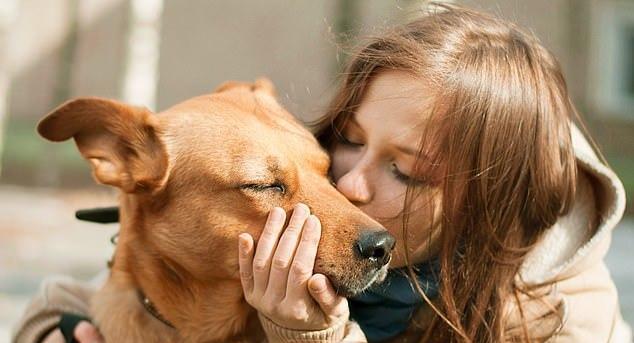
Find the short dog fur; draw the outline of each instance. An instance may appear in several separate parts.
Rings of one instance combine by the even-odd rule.
[[[107,99],[81,98],[70,101],[53,110],[38,124],[38,133],[51,141],[63,141],[73,137],[81,155],[91,164],[95,181],[120,188],[120,234],[109,278],[92,300],[91,314],[107,342],[193,342],[262,341],[263,334],[255,311],[244,300],[238,272],[237,237],[241,232],[247,232],[257,239],[269,212],[275,205],[290,210],[297,202],[303,202],[321,219],[323,228],[314,271],[327,275],[341,294],[355,294],[368,286],[386,267],[373,264],[355,254],[354,243],[361,230],[384,230],[381,225],[369,218],[337,192],[328,178],[329,158],[308,130],[278,104],[272,83],[264,78],[252,83],[228,82],[212,93],[190,99],[159,113]],[[174,327],[167,325],[148,312],[139,299],[141,290],[151,301],[159,314]]]

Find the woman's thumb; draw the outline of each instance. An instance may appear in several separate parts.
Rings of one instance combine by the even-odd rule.
[[[104,341],[95,326],[86,321],[81,321],[77,326],[74,331],[74,335],[77,340],[82,343],[103,343]]]
[[[318,304],[326,316],[331,318],[334,317],[338,318],[348,314],[349,312],[346,298],[337,295],[335,291],[327,277],[321,274],[315,274],[308,280],[308,285],[309,293]]]

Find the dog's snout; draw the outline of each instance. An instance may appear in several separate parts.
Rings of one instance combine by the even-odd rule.
[[[371,230],[363,230],[360,234],[356,244],[357,251],[363,259],[367,259],[373,262],[379,263],[382,266],[388,263],[390,259],[392,249],[394,248],[395,242],[395,238],[386,231],[382,230],[381,231]]]

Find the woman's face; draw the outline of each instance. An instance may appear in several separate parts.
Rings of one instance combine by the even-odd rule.
[[[378,74],[368,88],[358,110],[348,121],[341,133],[341,139],[331,149],[332,163],[331,170],[337,189],[364,212],[384,225],[397,240],[395,252],[390,267],[400,267],[405,265],[404,247],[403,240],[407,239],[411,262],[420,262],[431,253],[435,253],[434,243],[437,230],[432,230],[432,223],[437,219],[440,202],[439,192],[430,184],[431,175],[412,175],[416,155],[423,130],[420,128],[428,117],[430,93],[423,83],[405,72],[387,71]],[[408,225],[407,237],[403,237],[403,210],[407,185],[411,178],[415,181],[416,189],[422,193],[412,204]]]

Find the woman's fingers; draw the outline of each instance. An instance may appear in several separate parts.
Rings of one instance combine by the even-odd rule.
[[[65,343],[65,340],[63,335],[60,330],[61,329],[56,329],[53,331],[45,337],[46,338],[40,342],[44,343]]]
[[[316,216],[310,215],[305,224],[301,235],[301,239],[298,246],[289,271],[287,289],[286,288],[287,297],[292,296],[299,297],[304,295],[306,291],[306,283],[313,274],[314,265],[321,234],[321,224]]]
[[[285,221],[286,213],[282,208],[275,207],[270,213],[262,233],[257,243],[257,246],[253,260],[253,268],[254,292],[261,294],[266,288],[269,280],[270,262],[274,252]]]
[[[250,295],[253,291],[254,286],[253,269],[253,265],[254,245],[253,238],[247,233],[243,233],[238,236],[239,246],[239,261],[240,277],[244,293],[246,296]]]
[[[81,343],[103,343],[104,341],[100,334],[94,325],[86,321],[81,321],[77,326],[74,331],[74,335],[77,340]]]
[[[247,302],[258,311],[279,325],[298,330],[312,330],[322,328],[328,323],[348,315],[348,311],[346,299],[337,295],[324,275],[312,275],[321,234],[321,225],[317,217],[310,215],[310,210],[305,204],[297,204],[287,226],[284,230],[285,212],[277,207],[270,214],[262,234],[256,245],[252,237],[246,233],[239,235],[239,263],[241,280]]]
[[[308,282],[308,286],[309,292],[315,301],[317,302],[327,318],[337,318],[343,316],[348,310],[349,312],[346,298],[337,295],[331,284],[325,275],[319,274],[314,274]]]
[[[104,343],[104,340],[94,325],[86,321],[81,321],[75,328],[73,334],[78,343]],[[41,343],[62,343],[66,342],[66,341],[60,329],[56,329],[49,334]]]
[[[269,280],[267,287],[266,294],[273,299],[282,299],[285,295],[290,266],[296,251],[298,243],[302,233],[306,219],[311,215],[308,206],[300,203],[294,207],[293,213],[288,225],[279,241],[274,255],[271,264]]]

